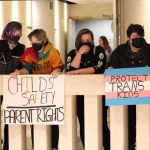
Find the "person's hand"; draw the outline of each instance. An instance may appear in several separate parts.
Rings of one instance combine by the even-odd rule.
[[[82,55],[83,54],[87,54],[89,52],[90,48],[88,45],[83,45],[85,46],[81,46],[78,52]]]
[[[113,69],[113,67],[109,66],[111,67],[108,67],[109,70]]]
[[[55,71],[55,70],[50,74],[54,77],[52,78],[57,78],[59,74],[60,76],[61,72],[59,71]]]
[[[78,71],[79,70],[74,70],[66,72],[67,75],[72,75],[79,74]]]
[[[10,76],[14,78],[14,79],[18,78],[16,77],[21,74],[20,71],[21,70],[16,70],[15,72],[11,73],[10,72]]]

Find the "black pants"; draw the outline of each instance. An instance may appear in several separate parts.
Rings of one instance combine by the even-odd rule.
[[[9,130],[8,132],[9,128],[8,130],[8,125],[5,125],[4,128],[4,139],[3,146],[3,150],[9,150],[9,138],[8,134]],[[3,101],[3,96],[1,95],[0,94],[1,106]]]
[[[129,139],[128,137],[129,146],[134,145],[136,141],[136,105],[132,105],[128,106],[128,126],[129,130],[128,128],[128,133]]]
[[[52,128],[52,148],[58,148],[59,133],[59,129],[57,125],[53,125]],[[8,148],[9,144],[8,131],[8,125],[5,125],[4,132],[4,143],[3,150],[9,150],[9,146]],[[34,135],[33,124],[31,127],[32,144],[33,149],[34,147]]]
[[[77,116],[79,121],[80,129],[80,135],[81,141],[83,145],[83,148],[85,143],[84,142],[84,96],[80,95],[81,96],[77,96]]]
[[[110,131],[108,127],[107,120],[107,114],[108,106],[105,106],[105,96],[103,96],[102,99],[102,106],[103,118],[102,122],[103,120],[103,145],[105,150],[110,150]]]
[[[9,133],[8,125],[5,125],[4,128],[4,137],[3,150],[9,150],[9,140],[8,131]]]
[[[77,96],[77,115],[79,120],[80,128],[80,135],[81,141],[83,145],[83,148],[85,144],[84,141],[84,96],[80,95],[81,96]],[[109,150],[110,148],[110,133],[107,123],[107,111],[108,107],[105,106],[104,96],[103,98],[103,143],[105,150]]]
[[[52,125],[51,128],[52,126],[51,132],[52,130],[51,134],[52,132],[51,138],[52,136],[52,148],[58,148],[59,134],[59,129],[58,125]],[[32,142],[32,146],[34,149],[34,128],[32,124],[31,128],[31,132]]]

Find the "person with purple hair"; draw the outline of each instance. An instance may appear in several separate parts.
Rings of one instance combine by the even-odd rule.
[[[13,72],[18,69],[21,69],[22,67],[22,65],[19,58],[23,54],[25,47],[26,46],[20,43],[19,44],[19,40],[22,34],[22,27],[21,23],[15,21],[9,22],[5,27],[2,34],[0,42],[0,74],[9,74]],[[9,150],[8,125],[5,125],[4,130],[4,139],[3,150]],[[2,104],[3,97],[1,94],[0,97],[1,102]]]

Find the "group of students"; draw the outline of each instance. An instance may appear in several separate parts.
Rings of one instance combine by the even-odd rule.
[[[62,73],[62,72],[65,67],[65,73],[73,75],[76,74],[101,74],[105,72],[106,66],[110,69],[115,68],[120,68],[141,67],[150,66],[150,45],[146,43],[146,41],[144,38],[144,29],[141,25],[137,24],[132,24],[128,27],[127,32],[127,37],[128,39],[126,43],[118,46],[113,52],[108,43],[106,37],[101,36],[99,40],[100,46],[95,46],[93,33],[88,29],[83,29],[78,32],[75,43],[75,48],[69,52],[67,56],[66,65],[63,64],[59,54],[58,50],[53,47],[48,38],[45,31],[42,29],[36,29],[31,32],[28,36],[29,40],[31,41],[32,47],[26,49],[24,45],[18,42],[22,34],[22,25],[18,22],[13,21],[8,23],[4,29],[2,36],[2,40],[0,40],[0,74],[9,74],[15,78],[19,75],[30,74],[50,74],[56,76]],[[136,106],[129,106],[129,150],[135,150],[136,124]],[[84,148],[84,95],[77,95],[77,115],[79,120],[80,128],[80,136]],[[107,111],[108,107],[105,106],[105,98],[103,98],[103,145],[105,150],[110,150],[110,133],[109,129],[107,125]],[[52,127],[52,149],[58,149],[59,131],[59,127],[56,125]],[[3,150],[9,150],[8,131],[8,127],[6,124],[4,131],[4,143]],[[34,139],[32,138],[33,147],[34,147]],[[33,125],[32,127],[32,136],[33,138]]]

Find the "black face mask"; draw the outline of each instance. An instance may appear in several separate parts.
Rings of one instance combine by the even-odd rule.
[[[34,50],[39,51],[42,49],[43,45],[44,44],[34,43],[33,42],[32,46]]]
[[[146,42],[144,38],[134,38],[136,39],[132,39],[132,45],[136,48],[142,48],[145,44]]]
[[[92,49],[94,48],[94,44],[91,42],[81,42],[80,45],[80,47],[85,45],[89,46],[90,49],[88,53],[83,55],[82,56],[82,61],[85,62],[89,61],[92,55],[92,51],[93,53]]]
[[[84,46],[85,45],[89,46],[90,48],[90,49],[94,47],[94,44],[91,42],[80,42],[80,47]]]
[[[20,36],[9,36],[8,38],[9,42],[16,45],[17,44],[18,44],[19,39],[20,41]]]

